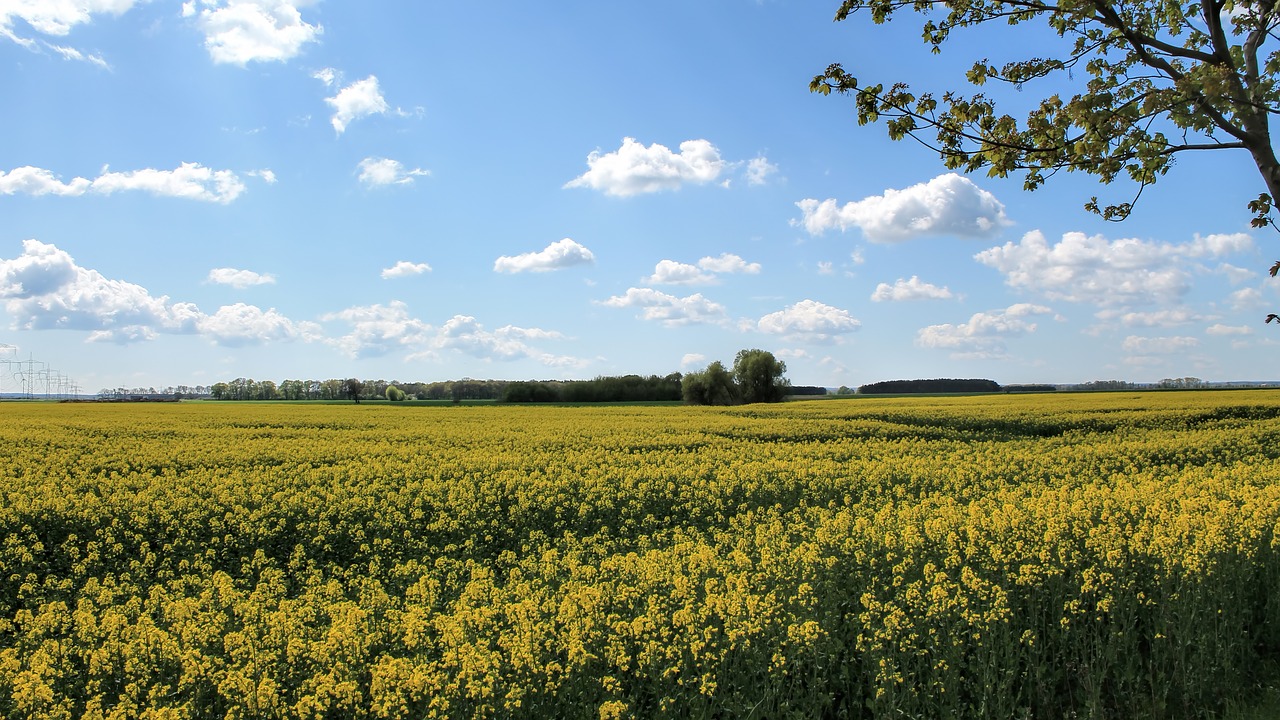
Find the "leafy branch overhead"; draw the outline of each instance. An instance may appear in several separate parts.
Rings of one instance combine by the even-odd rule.
[[[835,63],[811,81],[811,91],[854,95],[860,125],[884,120],[891,139],[914,138],[938,152],[947,167],[971,172],[983,168],[993,177],[1025,171],[1025,189],[1034,190],[1059,171],[1089,173],[1107,184],[1124,174],[1138,185],[1131,201],[1101,206],[1094,196],[1084,207],[1111,221],[1127,218],[1143,189],[1167,173],[1179,153],[1209,150],[1243,150],[1250,153],[1267,191],[1249,204],[1255,227],[1269,226],[1272,198],[1280,197],[1280,169],[1270,136],[1270,119],[1280,107],[1277,80],[1280,58],[1266,43],[1277,39],[1278,5],[1264,0],[1189,2],[1177,0],[1061,0],[1057,2],[1018,0],[846,0],[835,15],[838,22],[863,11],[880,25],[904,9],[940,18],[925,18],[922,37],[936,54],[955,29],[999,22],[1013,26],[1041,22],[1066,41],[1057,57],[1031,57],[997,65],[984,58],[973,63],[965,77],[976,88],[997,81],[1021,88],[1029,82],[1054,77],[1056,86],[1079,90],[1068,98],[1056,92],[1045,97],[1021,121],[999,111],[994,100],[985,94],[914,92],[905,84],[864,83]]]

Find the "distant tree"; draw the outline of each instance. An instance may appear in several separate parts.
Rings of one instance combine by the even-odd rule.
[[[274,382],[269,380],[265,380],[257,383],[256,393],[255,398],[261,400],[274,400],[279,398],[279,392],[278,388]]]
[[[342,386],[344,395],[351,399],[358,404],[360,400],[361,393],[364,387],[364,383],[358,379],[354,378],[349,378],[343,382]]]
[[[785,363],[777,360],[771,352],[759,349],[745,349],[738,352],[735,358],[732,373],[741,401],[746,403],[775,402],[782,400],[787,393],[789,383],[783,376],[786,370]]]
[[[513,403],[520,402],[556,402],[561,399],[560,394],[556,387],[552,384],[540,382],[513,382],[506,385],[501,398],[503,402]]]
[[[855,390],[847,386],[842,385],[837,390],[836,394],[842,396],[855,394]]]
[[[1130,382],[1118,380],[1096,380],[1077,385],[1074,389],[1090,391],[1106,391],[1129,390],[1134,388],[1134,385]]]
[[[900,394],[923,393],[972,393],[1001,392],[1001,386],[994,381],[985,379],[921,379],[919,380],[901,380],[885,381],[863,385],[858,388],[859,394]]]
[[[305,394],[305,387],[303,381],[287,379],[280,382],[278,388],[280,397],[286,400],[300,400],[304,398]]]
[[[682,379],[682,396],[686,403],[700,405],[732,405],[739,401],[738,393],[732,375],[718,360],[710,364],[705,370],[684,375]]]

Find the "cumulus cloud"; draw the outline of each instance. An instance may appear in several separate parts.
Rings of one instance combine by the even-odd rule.
[[[700,353],[686,353],[681,360],[681,366],[686,367],[698,365],[706,361],[706,356]]]
[[[350,325],[350,332],[326,342],[353,358],[383,356],[396,349],[415,348],[426,344],[430,338],[431,326],[411,316],[405,303],[398,301],[393,301],[386,305],[376,304],[368,306],[351,307],[339,312],[323,315],[321,320],[327,322],[340,321]]]
[[[261,274],[254,271],[230,268],[215,268],[209,272],[208,281],[218,284],[229,285],[238,289],[244,289],[254,285],[272,284],[276,282],[276,278],[270,274]]]
[[[28,0],[12,0],[0,3],[0,36],[8,39],[29,50],[38,52],[42,46],[69,60],[87,61],[105,68],[107,64],[102,57],[84,53],[76,49],[17,35],[15,31],[15,21],[21,21],[37,33],[47,36],[67,36],[75,26],[92,22],[94,16],[103,14],[120,15],[128,11],[136,4],[136,0],[81,0],[77,2]]]
[[[982,189],[965,177],[951,173],[901,190],[888,189],[883,196],[874,196],[840,206],[836,200],[805,199],[796,203],[803,213],[802,219],[793,223],[803,226],[811,235],[819,235],[831,229],[845,231],[854,227],[860,228],[867,239],[876,242],[897,242],[924,235],[949,235],[982,238],[995,236],[1009,223],[1002,204],[989,192]]]
[[[1153,337],[1127,336],[1122,344],[1122,349],[1126,352],[1142,355],[1178,353],[1199,346],[1199,340],[1193,337],[1180,336],[1164,337]]]
[[[891,301],[905,301],[927,299],[949,299],[954,296],[948,287],[940,287],[921,281],[918,277],[913,275],[909,280],[899,279],[892,286],[886,283],[880,283],[871,296],[871,300],[876,302]]]
[[[33,330],[60,329],[90,332],[88,340],[94,342],[130,342],[152,339],[161,333],[182,334],[202,334],[218,344],[233,345],[294,338],[300,334],[297,326],[275,311],[242,304],[223,307],[211,315],[204,314],[193,303],[172,301],[166,296],[153,296],[145,288],[132,283],[107,278],[97,271],[80,267],[69,254],[53,245],[32,239],[24,241],[22,255],[12,259],[0,259],[0,298],[16,329]]]
[[[703,257],[694,265],[665,259],[656,264],[654,273],[644,281],[652,285],[664,284],[689,285],[713,284],[718,281],[717,274],[731,274],[735,273],[758,274],[761,270],[760,263],[748,263],[739,256],[724,252],[718,257]]]
[[[330,122],[338,134],[343,133],[352,121],[377,114],[385,114],[390,108],[380,90],[376,76],[370,75],[368,78],[355,82],[340,89],[336,95],[324,100],[335,110]],[[332,75],[327,76],[317,72],[316,77],[329,84],[332,80]]]
[[[311,74],[313,78],[319,80],[325,85],[330,87],[339,81],[339,74],[337,69],[325,67]]]
[[[778,169],[777,166],[771,163],[765,157],[757,157],[747,162],[746,177],[749,185],[762,185],[767,183],[768,177],[776,173]]]
[[[322,322],[339,322],[347,324],[350,330],[344,334],[323,341],[353,358],[384,356],[401,349],[406,352],[406,360],[437,359],[441,351],[456,351],[484,360],[512,361],[530,359],[551,367],[580,367],[585,364],[576,358],[549,353],[534,347],[533,342],[564,340],[562,333],[538,328],[525,328],[509,325],[489,331],[472,316],[455,315],[438,327],[434,327],[411,314],[407,305],[399,300],[382,305],[357,306],[323,316]]]
[[[1206,334],[1214,336],[1241,336],[1253,334],[1254,330],[1249,326],[1230,326],[1219,323],[1210,326],[1205,329]]]
[[[384,279],[392,279],[413,276],[433,271],[428,263],[414,263],[407,261],[398,261],[393,267],[382,269],[381,276]]]
[[[110,172],[106,167],[95,180],[77,177],[65,183],[48,170],[27,166],[17,168],[9,172],[0,171],[0,194],[11,195],[20,193],[34,196],[49,195],[72,197],[91,193],[107,195],[124,191],[144,191],[154,195],[228,204],[245,191],[245,185],[234,172],[227,170],[213,170],[196,163],[185,163],[173,170],[144,169],[126,172]]]
[[[856,331],[862,324],[847,311],[812,300],[806,299],[763,317],[757,322],[757,329],[766,333],[783,335],[797,339],[813,342],[829,342],[842,335]]]
[[[593,264],[595,259],[591,251],[568,237],[549,245],[541,251],[524,253],[516,256],[501,256],[495,262],[493,271],[502,273],[537,272],[545,272],[583,264]]]
[[[755,262],[749,263],[736,254],[723,253],[718,257],[703,257],[698,262],[698,267],[709,272],[724,274],[736,273],[757,274],[761,272],[762,266]]]
[[[265,310],[241,302],[233,305],[220,307],[214,314],[200,317],[197,323],[198,331],[220,345],[234,347],[292,340],[299,336],[299,329],[293,322],[272,308]]]
[[[431,343],[435,348],[456,350],[475,357],[487,360],[511,361],[529,358],[551,367],[580,367],[586,364],[576,358],[544,352],[529,345],[527,340],[558,340],[564,338],[560,333],[536,328],[525,328],[509,325],[488,332],[473,316],[455,315],[443,325]]]
[[[1227,263],[1221,263],[1218,268],[1218,271],[1224,274],[1232,284],[1238,285],[1257,277],[1257,273],[1252,270],[1240,267]]]
[[[1185,307],[1179,307],[1155,311],[1128,311],[1109,309],[1104,309],[1095,313],[1095,317],[1105,322],[1116,322],[1125,327],[1169,327],[1205,321],[1206,317]]]
[[[1154,303],[1170,305],[1187,293],[1191,284],[1190,264],[1195,260],[1251,250],[1254,242],[1247,234],[1196,236],[1192,241],[1183,243],[1162,243],[1131,239],[1108,240],[1101,236],[1088,236],[1078,232],[1065,233],[1058,243],[1051,245],[1040,231],[1031,231],[1019,240],[975,254],[976,261],[1001,271],[1010,287],[1039,293],[1049,299],[1088,303],[1108,307]]]
[[[918,331],[916,342],[919,347],[951,350],[954,358],[997,359],[1007,357],[1006,338],[1021,336],[1035,331],[1038,325],[1029,318],[1053,313],[1049,307],[1021,302],[1000,311],[975,313],[966,324],[941,324],[928,326]]]
[[[724,321],[726,314],[724,306],[709,300],[699,293],[681,298],[649,288],[629,288],[625,294],[608,298],[600,303],[604,306],[618,308],[636,307],[641,309],[640,317],[645,320],[661,322],[664,326],[673,327],[694,324],[719,323]]]
[[[429,171],[418,168],[408,170],[399,161],[385,158],[367,157],[358,164],[360,182],[372,187],[385,186],[396,184],[412,184],[415,177],[431,175]]]
[[[1238,310],[1255,308],[1260,306],[1263,302],[1263,296],[1260,290],[1256,288],[1243,288],[1230,294],[1229,298],[1229,302],[1233,308]]]
[[[304,0],[202,0],[204,8],[197,13],[193,2],[183,5],[183,16],[196,16],[198,25],[205,36],[205,45],[214,62],[244,66],[250,62],[286,61],[298,55],[306,44],[316,41],[323,30],[322,26],[306,23],[298,9],[311,3]]]
[[[618,150],[602,154],[598,149],[589,154],[587,159],[589,170],[563,187],[570,188],[585,187],[601,191],[608,195],[624,196],[678,189],[685,183],[704,184],[716,180],[728,165],[721,157],[718,150],[707,140],[690,140],[680,143],[680,153],[675,153],[665,146],[656,143],[646,147],[632,138],[624,138]]]
[[[84,178],[78,177],[67,183],[63,183],[49,170],[24,165],[9,172],[0,171],[0,192],[6,195],[23,194],[38,196],[44,195],[77,196],[82,195],[89,190],[92,182]]]
[[[697,266],[665,259],[657,263],[653,274],[645,280],[649,284],[674,284],[685,285],[708,284],[714,283],[716,279],[715,274],[704,272]]]

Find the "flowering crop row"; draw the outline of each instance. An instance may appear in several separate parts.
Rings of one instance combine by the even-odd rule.
[[[1230,392],[814,401],[727,409],[680,407],[414,407],[184,404],[163,406],[7,404],[0,419],[0,716],[7,718],[325,718],[500,717],[1209,718],[1253,687],[1280,650],[1280,397],[1266,391]]]

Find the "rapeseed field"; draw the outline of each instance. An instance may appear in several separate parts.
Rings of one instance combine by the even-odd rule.
[[[1211,718],[1272,680],[1280,642],[1280,393],[1233,391],[829,400],[740,407],[435,407],[238,404],[98,405],[8,403],[0,407],[0,716],[7,718],[875,718]]]

